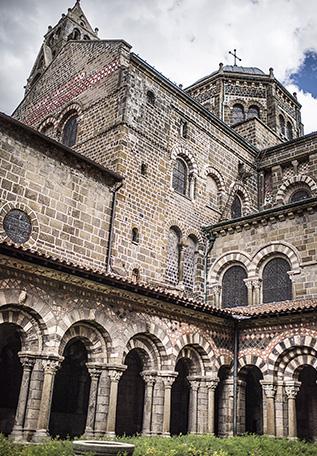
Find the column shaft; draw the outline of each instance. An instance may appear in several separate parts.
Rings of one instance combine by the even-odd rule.
[[[115,435],[116,416],[117,408],[118,384],[121,376],[123,372],[118,370],[112,369],[114,370],[109,370],[108,374],[110,378],[110,382],[109,403],[107,421],[107,426],[106,431],[107,435]]]
[[[285,391],[288,399],[288,438],[293,439],[297,438],[297,428],[296,405],[296,397],[300,387],[301,382],[290,381],[286,383]]]
[[[144,401],[143,420],[143,426],[142,433],[146,435],[150,435],[152,431],[152,422],[153,400],[153,392],[155,380],[155,376],[145,373],[141,373],[145,383]]]
[[[98,383],[101,372],[101,370],[93,367],[88,367],[88,369],[91,379],[90,391],[89,398],[89,402],[87,414],[85,434],[90,436],[94,435],[95,427],[95,421],[97,402]]]
[[[208,433],[213,435],[215,430],[215,392],[218,382],[218,380],[211,380],[207,382],[208,394],[207,417],[208,415],[207,427],[207,431]]]

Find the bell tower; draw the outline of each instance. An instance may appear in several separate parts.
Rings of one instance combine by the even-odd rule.
[[[44,40],[28,79],[25,88],[27,93],[58,54],[67,41],[72,40],[98,40],[98,28],[93,29],[89,23],[80,5],[80,0],[77,0],[73,8],[69,8],[67,14],[62,14],[62,16],[58,23],[53,27],[49,25],[47,33],[44,36]]]

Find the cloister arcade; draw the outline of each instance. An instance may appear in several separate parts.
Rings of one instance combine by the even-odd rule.
[[[40,315],[36,309],[22,304],[5,304],[0,307],[0,366],[1,370],[0,407],[0,431],[17,439],[41,440],[44,436],[97,436],[118,434],[173,435],[189,433],[208,433],[223,436],[234,434],[233,421],[234,400],[237,400],[237,432],[241,434],[247,432],[313,440],[317,439],[317,345],[316,338],[306,330],[295,338],[283,335],[271,343],[265,359],[258,354],[239,353],[236,398],[234,394],[233,353],[220,354],[211,338],[198,329],[194,335],[188,334],[172,341],[164,330],[152,324],[144,327],[133,324],[111,334],[106,324],[85,318],[74,321],[69,316],[69,326],[60,326],[49,311]]]

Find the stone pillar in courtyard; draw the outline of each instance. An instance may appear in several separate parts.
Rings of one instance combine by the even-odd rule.
[[[109,401],[106,432],[110,436],[115,436],[116,415],[117,409],[118,385],[119,381],[124,371],[128,367],[124,366],[113,366],[108,368],[108,375],[110,379]]]
[[[275,399],[275,410],[276,432],[276,436],[279,437],[284,437],[287,435],[285,421],[286,408],[287,404],[285,404],[286,398],[285,400],[284,384],[283,380],[277,380],[277,387]]]
[[[206,379],[206,385],[208,393],[207,404],[207,433],[213,435],[214,435],[215,429],[215,393],[219,380],[217,379]]]
[[[152,431],[152,427],[153,405],[153,401],[154,385],[156,381],[156,372],[145,371],[141,373],[141,375],[145,383],[144,396],[143,419],[142,434],[147,435],[151,435]]]
[[[301,383],[296,381],[286,381],[285,384],[285,392],[287,397],[288,405],[288,438],[293,439],[297,438],[297,427],[296,404],[296,397],[299,391]]]
[[[198,392],[200,385],[200,380],[197,378],[193,377],[189,377],[188,379],[190,384],[191,389],[190,389],[189,412],[189,417],[188,432],[192,434],[196,434],[197,432],[198,409]]]
[[[164,398],[163,421],[163,436],[167,436],[166,437],[170,436],[170,431],[171,409],[171,392],[172,386],[177,376],[177,372],[167,372],[163,374],[161,374],[161,376],[164,386]]]
[[[48,432],[53,392],[55,376],[57,371],[60,366],[62,358],[53,357],[55,358],[42,359],[42,365],[44,374],[43,378],[41,399],[40,403],[40,407],[37,424],[37,429],[33,439],[35,442],[40,441],[48,436]]]
[[[267,408],[263,407],[263,412],[264,410],[267,416],[263,416],[263,423],[265,424],[263,430],[264,434],[273,437],[276,435],[275,407],[275,403],[276,385],[269,381],[261,380],[262,389],[265,395],[266,401],[266,407]]]
[[[98,388],[99,380],[101,373],[101,367],[90,363],[86,363],[91,380],[89,397],[89,401],[87,413],[85,433],[88,436],[93,436],[95,431],[95,422],[96,414],[98,399]]]
[[[10,438],[17,441],[20,440],[24,440],[23,431],[26,413],[29,391],[30,382],[32,370],[35,363],[35,357],[31,355],[24,353],[20,353],[19,356],[23,369],[23,371],[20,389],[18,403],[15,416],[15,421],[13,429]]]

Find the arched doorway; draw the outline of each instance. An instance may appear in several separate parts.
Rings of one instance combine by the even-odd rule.
[[[8,436],[11,432],[14,424],[14,420],[18,402],[23,370],[17,353],[21,350],[21,339],[18,327],[16,325],[9,323],[4,323],[0,325],[0,432]]]
[[[190,391],[190,384],[188,380],[189,370],[189,364],[187,358],[182,358],[177,362],[175,370],[179,373],[174,382],[172,387],[171,398],[171,418],[170,431],[171,435],[187,434],[188,430],[189,405]]]
[[[255,366],[246,366],[241,373],[245,382],[245,433],[251,433],[260,435],[263,434],[263,398],[262,387],[260,381],[263,377],[261,371]]]
[[[120,436],[124,434],[128,436],[134,435],[142,432],[143,416],[144,400],[145,384],[140,374],[144,370],[143,362],[138,350],[134,349],[126,355],[125,362],[127,369],[123,374],[119,382],[118,389],[117,414],[116,421],[116,434]]]
[[[90,382],[90,378],[86,364],[88,357],[86,348],[82,341],[72,339],[66,346],[63,353],[64,359],[60,368],[56,375],[53,394],[49,428],[49,432],[51,436],[58,436],[62,438],[79,436],[83,434],[85,430],[89,398]]]
[[[316,385],[317,377],[317,371],[311,366],[305,365],[307,366],[302,367],[299,373],[298,379],[301,383],[300,389],[297,395],[296,399],[297,433],[298,437],[310,441],[317,441],[317,383]]]

